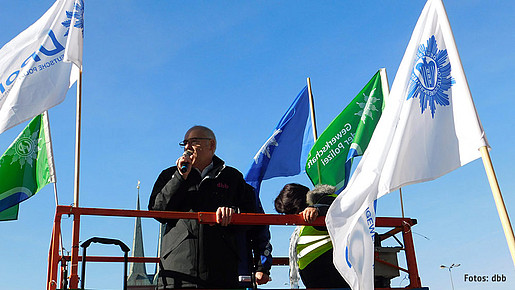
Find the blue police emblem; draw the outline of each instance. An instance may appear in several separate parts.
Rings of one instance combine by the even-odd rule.
[[[411,98],[419,98],[421,110],[422,115],[429,105],[431,113],[433,119],[436,111],[436,104],[443,106],[448,106],[450,102],[449,90],[455,82],[451,75],[451,67],[446,49],[439,50],[434,35],[427,40],[427,45],[421,44],[417,53],[417,57],[410,80],[407,101]]]
[[[69,28],[72,26],[76,28],[78,28],[82,30],[82,36],[84,36],[84,16],[83,18],[84,12],[84,0],[80,0],[80,3],[75,2],[73,11],[66,11],[67,20],[61,23],[61,24],[67,28],[66,32],[64,36],[68,36],[69,32]],[[75,23],[71,23],[72,18],[75,18]]]

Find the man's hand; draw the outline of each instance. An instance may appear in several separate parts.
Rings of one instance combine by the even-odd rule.
[[[234,209],[229,207],[219,207],[216,212],[216,222],[222,226],[227,226],[230,222],[232,218],[232,214],[234,214]]]
[[[178,171],[182,176],[185,179],[187,179],[189,173],[190,173],[192,166],[191,167],[192,164],[191,153],[187,153],[187,151],[185,151],[185,152],[182,156],[177,159],[176,163]],[[186,167],[186,171],[183,172],[181,169],[185,166]]]
[[[301,213],[302,215],[304,220],[309,223],[312,223],[318,216],[319,212],[317,208],[313,207],[308,207],[303,211]]]
[[[272,280],[271,279],[266,273],[260,272],[256,272],[255,275],[256,282],[258,285],[262,285],[267,283]]]

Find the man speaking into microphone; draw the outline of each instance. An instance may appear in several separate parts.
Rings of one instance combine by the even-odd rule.
[[[178,144],[184,148],[184,153],[176,161],[176,165],[162,171],[154,185],[148,205],[149,210],[195,212],[216,212],[216,226],[199,224],[197,220],[182,219],[176,220],[158,220],[166,225],[161,245],[160,269],[158,283],[158,289],[189,288],[238,288],[238,261],[242,258],[238,256],[237,237],[246,228],[239,226],[229,225],[233,214],[243,212],[256,212],[255,195],[246,184],[242,174],[236,169],[226,165],[215,153],[217,143],[215,135],[209,128],[202,126],[194,126],[187,131],[183,141]]]

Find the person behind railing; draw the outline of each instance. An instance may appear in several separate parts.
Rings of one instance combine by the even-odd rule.
[[[162,171],[154,185],[149,201],[149,210],[194,212],[216,212],[216,225],[204,225],[190,219],[168,220],[158,219],[167,225],[162,239],[158,289],[187,288],[238,288],[238,268],[239,256],[236,236],[241,233],[242,228],[238,226],[228,226],[234,213],[257,211],[254,193],[248,189],[242,174],[236,169],[225,165],[223,161],[215,155],[217,142],[214,133],[209,128],[202,126],[194,126],[187,131],[180,145],[184,147],[184,154],[177,159],[176,165]]]
[[[331,240],[325,227],[299,226],[294,231],[290,240],[290,284],[292,288],[298,288],[299,273],[302,281],[307,288],[349,288],[349,286],[336,269],[333,263],[333,253]],[[312,190],[302,185],[294,183],[290,183],[285,185],[275,200],[275,208],[278,213],[289,214],[302,214],[303,219],[307,222],[312,222],[319,216],[325,216],[330,205],[336,197],[335,191],[335,187],[328,185],[318,185]]]

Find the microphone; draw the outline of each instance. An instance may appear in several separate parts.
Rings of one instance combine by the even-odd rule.
[[[185,173],[188,169],[188,167],[189,163],[183,163],[180,169],[181,173]],[[189,156],[191,157],[193,153],[194,152],[190,150],[186,150],[183,154],[183,156]]]

